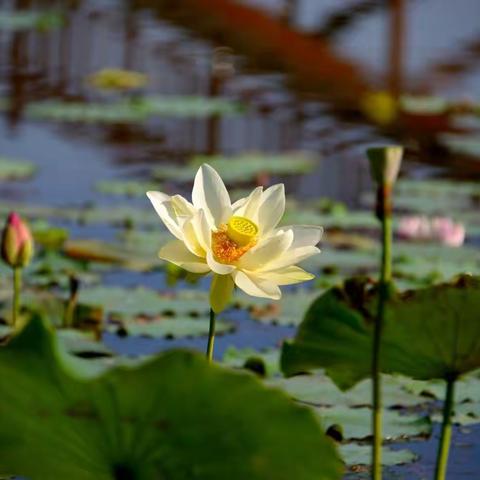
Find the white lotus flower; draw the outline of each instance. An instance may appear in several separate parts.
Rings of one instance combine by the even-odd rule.
[[[277,227],[285,211],[285,193],[283,184],[274,185],[264,191],[262,186],[255,188],[249,196],[232,204],[227,190],[218,173],[205,163],[199,169],[195,178],[192,195],[192,203],[179,195],[170,196],[160,192],[148,191],[147,195],[164,224],[176,238],[164,246],[159,253],[159,257],[192,272],[204,274],[212,271],[214,275],[210,297],[211,305],[215,313],[223,310],[228,303],[235,285],[248,294],[254,296],[278,299],[282,296],[279,286],[298,283],[312,279],[313,275],[294,265],[321,251],[316,246],[322,236],[322,228],[313,226],[293,226]]]

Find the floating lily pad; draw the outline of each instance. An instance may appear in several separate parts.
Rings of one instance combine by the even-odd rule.
[[[162,264],[157,255],[144,256],[136,249],[129,248],[122,245],[108,243],[97,240],[88,240],[70,240],[63,245],[63,253],[68,257],[78,261],[87,262],[93,262],[117,265],[127,269],[138,271],[145,271],[158,266]],[[157,249],[160,249],[158,244]]]
[[[343,406],[354,407],[371,406],[372,387],[369,379],[363,380],[347,391],[340,390],[329,377],[318,371],[315,375],[299,375],[289,378],[281,378],[272,380],[269,384],[283,389],[296,400],[314,405],[330,407],[335,406]],[[421,391],[413,393],[404,388],[403,381],[396,377],[384,375],[382,383],[382,395],[384,407],[409,407],[421,405],[432,401],[431,397],[423,396]]]
[[[151,317],[162,316],[188,316],[195,317],[207,315],[210,309],[208,297],[208,292],[193,291],[183,290],[174,295],[161,295],[155,291],[141,287],[130,289],[119,287],[98,286],[98,287],[82,289],[80,293],[80,301],[87,304],[99,305],[103,305],[106,312],[113,313],[120,317],[143,316]]]
[[[336,406],[331,408],[317,407],[315,409],[325,430],[332,425],[340,425],[342,428],[344,440],[361,440],[370,438],[372,429],[372,412],[370,408],[351,408],[343,406]],[[382,415],[383,419],[383,425],[382,434],[384,439],[389,441],[421,436],[430,435],[432,426],[430,418],[423,416],[405,415],[393,410],[384,410]]]
[[[155,168],[153,174],[156,178],[190,182],[194,177],[197,170],[202,163],[207,163],[217,170],[225,182],[236,182],[249,181],[254,179],[261,174],[284,175],[303,174],[312,171],[315,165],[315,160],[306,154],[299,152],[291,152],[293,153],[278,154],[247,153],[229,157],[215,156],[197,156],[187,165],[183,166],[170,164]]]
[[[150,190],[158,190],[160,186],[156,183],[131,180],[103,180],[105,181],[98,182],[95,187],[97,191],[104,194],[134,197],[145,197],[146,192]]]
[[[279,362],[280,354],[280,350],[276,349],[271,349],[264,351],[257,351],[251,348],[245,348],[241,349],[231,346],[226,349],[222,359],[222,363],[235,368],[243,368],[248,360],[255,359],[261,359],[265,367],[265,373],[267,377],[272,377],[280,373]]]
[[[348,466],[361,465],[370,465],[371,461],[371,447],[372,446],[352,443],[340,445],[340,451]],[[386,447],[382,447],[382,464],[385,466],[400,465],[414,462],[418,457],[411,451],[406,449],[396,450]]]
[[[245,295],[238,295],[237,298],[242,298],[245,303],[249,307],[252,318],[263,323],[272,323],[278,325],[297,325],[302,321],[304,312],[318,295],[318,293],[301,289],[293,293],[285,293],[280,301],[273,301],[266,299],[260,299],[249,297]]]
[[[23,30],[37,29],[43,31],[47,31],[61,27],[64,23],[63,15],[59,12],[51,11],[36,12],[32,11],[25,11],[7,12],[0,12],[0,30],[22,31]]]
[[[146,319],[142,318],[132,318],[117,322],[111,323],[107,325],[107,330],[118,333],[122,335],[128,335],[158,338],[172,338],[189,337],[206,336],[209,331],[209,317],[206,315],[194,318],[186,315],[178,316],[172,317],[158,317]],[[222,334],[235,331],[234,325],[224,321],[221,318],[216,320],[216,334]]]
[[[189,96],[151,96],[147,97],[139,97],[129,101],[124,100],[107,103],[94,103],[64,102],[53,100],[38,102],[33,102],[27,105],[25,112],[27,116],[35,119],[65,122],[100,123],[130,123],[143,122],[154,116],[193,117],[201,117],[213,115],[226,115],[238,113],[242,109],[239,105],[226,99]]]
[[[192,478],[211,480],[228,478],[237,479],[303,479],[336,480],[342,477],[341,463],[332,442],[324,436],[312,413],[305,409],[294,405],[282,394],[264,389],[252,376],[235,373],[208,364],[201,355],[180,351],[165,353],[137,368],[115,368],[92,380],[81,378],[82,372],[67,373],[55,349],[53,337],[37,318],[16,338],[0,351],[0,406],[9,413],[3,417],[0,427],[0,463],[4,471],[36,480],[50,478],[88,479],[107,480],[133,478],[143,480],[167,476],[170,480]],[[291,441],[300,438],[302,442]]]
[[[480,157],[480,138],[478,135],[466,134],[462,135],[449,133],[449,134],[444,133],[440,137],[441,142],[448,147],[450,151],[454,153],[476,157]]]
[[[33,163],[22,160],[0,157],[0,180],[4,181],[7,180],[19,180],[29,178],[33,176],[36,170],[36,167]]]
[[[461,375],[480,367],[480,324],[477,319],[480,308],[480,278],[464,276],[453,282],[396,295],[387,303],[382,348],[382,367],[384,372],[395,372],[418,379],[446,378],[452,375]],[[310,308],[293,342],[284,344],[282,355],[282,370],[288,374],[323,367],[340,388],[349,388],[361,379],[369,376],[371,367],[372,331],[376,295],[367,291],[364,284],[350,282],[345,289],[335,288],[322,295]]]

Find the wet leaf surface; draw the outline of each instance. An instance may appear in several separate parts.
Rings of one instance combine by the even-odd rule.
[[[52,335],[37,318],[5,348],[0,349],[0,397],[9,414],[4,416],[0,433],[0,462],[4,470],[34,479],[67,478],[74,480],[125,478],[119,472],[128,471],[129,478],[148,479],[166,475],[171,478],[223,479],[227,476],[240,479],[288,478],[333,480],[341,477],[340,461],[330,440],[324,436],[312,414],[307,410],[294,405],[282,394],[264,389],[252,376],[233,373],[219,367],[210,367],[200,355],[179,351],[166,353],[136,368],[115,368],[95,379],[81,378],[82,373],[67,373],[55,349]],[[12,375],[22,388],[11,389]],[[305,438],[306,444],[291,442],[292,438]],[[24,396],[25,391],[33,392],[31,396]],[[214,441],[216,449],[209,448]],[[218,462],[219,454],[224,461]]]

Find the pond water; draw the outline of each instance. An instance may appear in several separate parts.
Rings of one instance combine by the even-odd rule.
[[[373,1],[361,0],[344,2],[308,0],[250,0],[236,3],[258,15],[265,28],[252,42],[245,39],[238,30],[242,19],[220,9],[215,14],[216,22],[208,22],[208,2],[90,1],[62,2],[0,0],[0,157],[30,161],[38,168],[34,177],[20,181],[0,183],[0,197],[6,203],[56,207],[130,207],[150,209],[147,198],[108,195],[97,190],[98,182],[105,180],[151,181],[151,169],[186,164],[195,155],[232,155],[247,152],[275,155],[301,151],[315,162],[309,173],[287,176],[272,174],[265,182],[284,181],[289,195],[306,201],[325,196],[355,209],[365,208],[364,194],[371,188],[364,152],[367,145],[398,141],[408,147],[401,176],[414,179],[447,178],[460,183],[480,180],[480,122],[478,118],[458,118],[421,108],[387,124],[372,117],[361,98],[368,98],[368,92],[390,91],[393,98],[401,92],[437,98],[444,102],[467,107],[480,95],[480,4],[477,0]],[[33,115],[28,105],[46,101],[111,104],[119,100],[119,94],[94,91],[85,78],[105,67],[116,67],[145,72],[149,78],[146,94],[226,99],[243,105],[234,115],[165,114],[138,121],[65,121]],[[229,317],[237,329],[218,338],[215,352],[219,360],[228,347],[273,348],[296,331],[293,326],[276,326],[255,321],[242,311],[233,311]],[[454,480],[472,479],[480,477],[479,428],[475,426],[455,429],[449,477]],[[118,336],[110,332],[104,335],[105,345],[125,355],[149,354],[176,346],[204,349],[205,338],[163,339]],[[422,479],[431,477],[438,434],[436,426],[429,441],[403,442],[397,448],[409,448],[419,454],[421,461],[390,469],[388,478]],[[139,273],[120,269],[105,272],[101,280],[104,285],[172,291],[161,270]],[[63,220],[52,222],[68,228],[73,239],[92,238],[111,242],[121,230],[104,222],[86,226]],[[16,12],[60,12],[63,21],[47,20],[42,28],[14,25],[10,16]],[[272,41],[267,26],[296,32],[291,41],[306,48],[291,58],[288,45]],[[158,181],[158,190],[187,192],[191,185],[172,178]],[[478,229],[467,232],[467,244],[478,245]],[[460,149],[445,140],[454,135]],[[250,186],[254,182],[234,182],[236,186]],[[186,286],[181,281],[173,290]],[[308,68],[307,61],[319,63]],[[253,28],[245,23],[247,34]],[[283,50],[287,61],[280,61]],[[317,67],[325,62],[325,71]]]

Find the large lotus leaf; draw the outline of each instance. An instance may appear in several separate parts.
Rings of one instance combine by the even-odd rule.
[[[453,282],[396,295],[387,303],[382,348],[382,370],[387,373],[398,373],[418,379],[446,378],[460,375],[480,367],[480,324],[479,320],[480,304],[480,278],[464,276]],[[335,288],[322,295],[309,309],[294,341],[284,345],[281,362],[283,371],[288,374],[324,367],[335,382],[342,388],[348,388],[370,374],[373,324],[376,301],[375,293],[366,289],[364,284],[350,282],[345,289]]]
[[[3,413],[0,425],[0,464],[6,473],[25,476],[33,480],[55,480],[66,478],[73,480],[149,480],[153,478],[222,480],[226,478],[239,479],[277,479],[332,480],[341,478],[341,463],[331,440],[325,437],[311,411],[293,404],[280,392],[265,389],[255,378],[209,365],[201,355],[183,351],[174,351],[163,354],[135,368],[115,368],[94,379],[87,379],[70,364],[66,371],[54,345],[54,338],[39,319],[33,319],[21,334],[0,350],[0,407]]]
[[[372,429],[372,412],[370,408],[351,408],[343,406],[336,406],[331,408],[317,407],[315,409],[320,418],[321,423],[326,430],[333,425],[340,425],[342,428],[342,433],[345,440],[362,440],[370,437]],[[414,437],[430,435],[431,431],[431,420],[426,416],[405,415],[393,410],[383,410],[383,427],[382,434],[384,439],[390,441]]]
[[[29,178],[34,174],[36,170],[36,166],[29,162],[16,159],[12,159],[3,157],[0,157],[0,180],[12,180]]]

